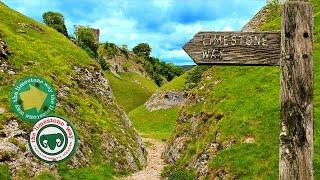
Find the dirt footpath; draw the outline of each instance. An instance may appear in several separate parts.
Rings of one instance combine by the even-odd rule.
[[[158,140],[157,140],[145,138],[143,140],[148,147],[147,148],[148,155],[147,156],[147,160],[148,162],[146,168],[129,176],[123,179],[128,180],[161,180],[165,178],[161,178],[161,172],[165,164],[163,160],[161,159],[161,155],[164,150],[165,146],[165,143]]]

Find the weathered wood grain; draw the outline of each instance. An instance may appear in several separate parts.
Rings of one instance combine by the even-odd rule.
[[[313,107],[312,103],[313,91],[313,73],[312,68],[313,60],[312,56],[313,38],[313,11],[311,3],[290,1],[284,4],[282,15],[282,26],[281,57],[280,63],[281,71],[281,123],[280,146],[280,179],[285,180],[292,180],[296,179],[303,180],[313,179],[313,169],[312,165],[313,153]]]
[[[280,56],[281,48],[281,32],[200,32],[195,35],[193,39],[188,42],[183,48],[187,53],[195,62],[197,64],[209,64],[242,65],[254,65],[271,66],[275,66],[279,65]],[[209,52],[209,57],[205,58],[203,52]],[[218,40],[221,36],[221,41]]]

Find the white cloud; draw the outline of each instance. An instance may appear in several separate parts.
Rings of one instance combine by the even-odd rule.
[[[234,31],[234,28],[228,25],[224,27],[223,30],[224,31]]]

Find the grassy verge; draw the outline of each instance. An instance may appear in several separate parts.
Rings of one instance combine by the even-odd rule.
[[[0,167],[0,179],[3,180],[9,180],[11,179],[10,172],[8,165],[4,164],[1,164]]]

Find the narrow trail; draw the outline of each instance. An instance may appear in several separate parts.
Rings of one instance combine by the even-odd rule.
[[[161,172],[165,164],[162,158],[161,157],[162,152],[163,152],[165,147],[165,143],[158,140],[146,138],[142,140],[147,144],[151,144],[146,147],[148,153],[147,158],[148,162],[146,168],[140,171],[135,173],[128,177],[124,178],[126,180],[161,180],[165,178],[161,178]]]

